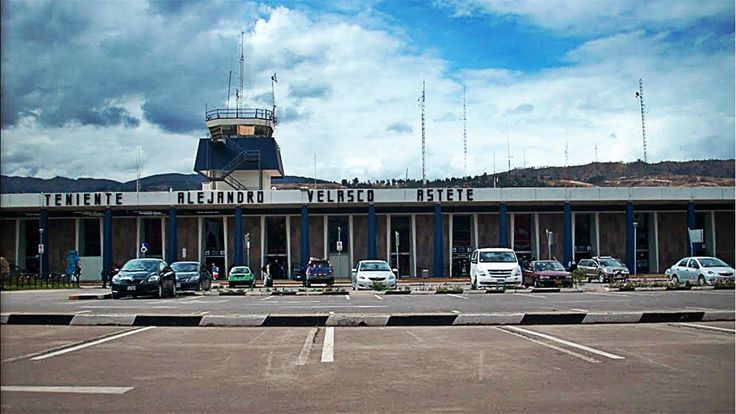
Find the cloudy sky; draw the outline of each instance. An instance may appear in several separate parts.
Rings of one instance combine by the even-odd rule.
[[[419,98],[423,78],[426,82],[427,177],[462,176],[466,171],[463,153],[463,87],[467,97],[467,174],[481,174],[496,171],[508,169],[507,144],[511,154],[511,167],[564,165],[566,144],[570,165],[587,163],[597,161],[634,161],[643,157],[639,102],[634,93],[643,78],[649,162],[734,157],[734,1],[728,0],[573,1],[569,0],[479,0],[435,1],[299,0],[279,2],[217,1],[7,1],[2,2],[2,85],[1,174],[49,178],[55,176],[109,178],[125,181],[136,178],[136,150],[140,147],[142,175],[172,172],[192,173],[197,138],[205,136],[204,108],[225,107],[230,68],[237,83],[240,34],[245,36],[245,97],[248,107],[270,107],[270,75],[277,72],[276,100],[280,121],[276,133],[288,175],[313,176],[315,152],[318,178],[371,180],[421,176],[421,133]]]

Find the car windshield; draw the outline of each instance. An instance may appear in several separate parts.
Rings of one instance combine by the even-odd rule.
[[[622,265],[615,259],[603,259],[601,260],[600,261],[600,265],[606,267],[619,267]]]
[[[719,259],[715,258],[702,258],[698,259],[700,263],[703,267],[728,267],[728,265]]]
[[[534,267],[536,271],[563,271],[565,270],[563,266],[558,262],[554,261],[550,261],[552,262],[539,262],[535,263]]]
[[[171,266],[174,271],[177,272],[194,272],[198,271],[196,263],[173,263]]]
[[[250,269],[248,267],[242,266],[238,266],[240,267],[233,267],[231,270],[232,273],[250,273]]]
[[[370,262],[366,263],[362,263],[359,270],[362,271],[391,271],[391,270],[387,263],[383,262]]]
[[[313,261],[310,263],[310,267],[315,267],[319,268],[330,267],[330,265],[329,261],[323,260],[321,261]]]
[[[138,271],[158,271],[159,261],[155,260],[131,260],[124,265],[121,270],[124,271],[129,271],[133,272]]]
[[[479,257],[479,262],[509,262],[509,263],[517,261],[515,254],[512,252],[480,252]]]

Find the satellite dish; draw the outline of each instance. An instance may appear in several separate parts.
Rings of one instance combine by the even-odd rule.
[[[636,98],[640,98],[640,93],[637,89],[637,91],[635,91],[635,96]]]

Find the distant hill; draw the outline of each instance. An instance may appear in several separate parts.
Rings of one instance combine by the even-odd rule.
[[[494,187],[494,179],[498,187],[549,187],[574,186],[578,187],[665,186],[735,186],[736,165],[732,160],[700,160],[680,162],[668,161],[651,164],[640,161],[629,163],[611,162],[562,167],[538,167],[513,170],[495,174],[485,174],[469,177],[453,177],[428,181],[427,187]],[[122,183],[115,180],[87,178],[72,179],[61,177],[45,179],[1,175],[0,180],[0,192],[9,193],[135,191],[136,185],[135,179]],[[148,176],[140,179],[141,191],[194,190],[200,189],[204,179],[201,175],[171,173]],[[339,183],[317,179],[318,186],[322,188],[415,188],[423,186],[420,180],[398,180],[394,179],[363,182],[354,177],[351,181],[344,179]],[[274,178],[271,184],[280,189],[290,189],[314,183],[314,179],[300,176],[288,176],[281,178]]]

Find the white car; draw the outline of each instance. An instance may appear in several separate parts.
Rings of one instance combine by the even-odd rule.
[[[373,289],[375,283],[379,283],[390,289],[395,289],[397,285],[396,276],[386,261],[374,260],[364,260],[359,262],[356,268],[352,269],[352,284],[353,290],[362,289]]]
[[[718,258],[712,257],[686,257],[665,271],[665,273],[670,280],[677,283],[696,284],[701,286],[714,284],[718,280],[727,280],[734,281],[734,269]]]
[[[518,285],[522,284],[522,272],[517,257],[512,249],[504,248],[482,248],[474,251],[471,257],[470,275],[471,281],[471,289],[475,289],[486,286],[503,286],[507,284]]]

